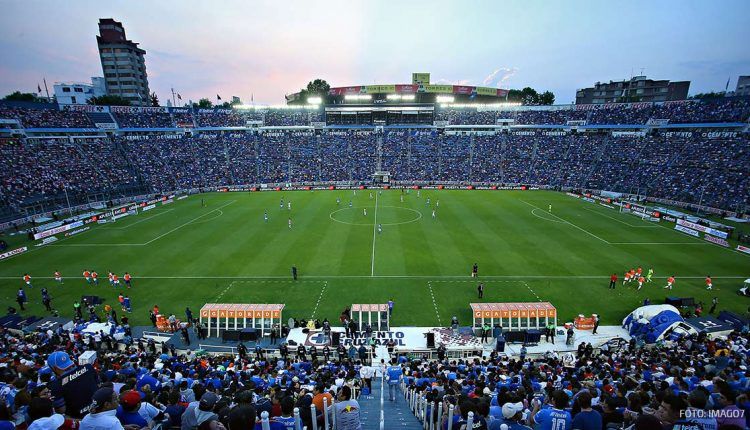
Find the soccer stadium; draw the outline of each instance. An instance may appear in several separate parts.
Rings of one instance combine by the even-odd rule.
[[[686,83],[634,78],[577,90],[576,103],[561,105],[524,91],[461,81],[432,83],[430,73],[412,73],[412,83],[308,87],[285,97],[285,104],[193,101],[171,89],[167,104],[158,103],[148,85],[143,48],[125,36],[123,22],[102,17],[96,39],[103,76],[87,84],[56,82],[52,97],[38,84],[36,94],[10,94],[0,102],[0,429],[123,429],[241,430],[480,429],[740,429],[750,425],[750,77],[739,76],[736,90],[689,98]],[[158,82],[166,71],[157,69],[150,81]],[[9,17],[27,9],[13,4]],[[7,70],[23,65],[14,58]]]

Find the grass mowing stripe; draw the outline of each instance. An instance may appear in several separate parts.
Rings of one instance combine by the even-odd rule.
[[[187,222],[164,233],[152,239],[147,242],[143,243],[143,245],[147,245],[166,236],[167,235],[183,227],[188,225],[193,222],[204,217],[209,214],[219,210],[236,202],[236,200],[232,200],[227,203],[217,208],[196,217]]]
[[[372,245],[371,268],[371,276],[374,276],[375,260],[375,251],[376,235],[377,223],[378,201],[378,194],[376,191],[375,196],[375,204],[374,217],[373,230]]]

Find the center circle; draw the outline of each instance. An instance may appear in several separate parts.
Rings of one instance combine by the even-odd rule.
[[[345,207],[334,211],[329,214],[330,219],[336,222],[350,225],[373,226],[375,221],[375,206],[355,206],[353,207]],[[377,210],[377,223],[386,226],[406,224],[415,222],[422,218],[422,213],[414,209],[396,206],[378,205]],[[367,214],[364,214],[366,208]]]

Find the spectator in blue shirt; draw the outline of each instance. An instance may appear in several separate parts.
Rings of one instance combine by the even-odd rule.
[[[602,417],[600,413],[592,409],[592,395],[587,391],[583,391],[577,396],[576,400],[580,408],[580,412],[576,414],[572,421],[573,430],[598,430],[602,429]]]
[[[572,420],[570,412],[566,411],[569,401],[569,396],[564,392],[560,390],[555,390],[550,397],[550,407],[542,408],[541,402],[534,398],[532,412],[533,422],[537,425],[539,430],[572,430]]]
[[[396,360],[392,360],[391,366],[387,368],[386,372],[389,388],[389,397],[390,401],[395,401],[395,397],[398,391],[398,387],[402,375],[402,371],[401,367],[396,364]]]

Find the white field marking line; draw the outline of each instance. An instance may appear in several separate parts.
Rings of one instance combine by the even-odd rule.
[[[542,302],[542,300],[535,291],[531,288],[527,282],[523,281],[523,283],[532,294],[536,297],[539,302]]]
[[[219,211],[223,213],[220,209],[236,202],[236,200],[233,200],[219,207],[197,217],[196,217],[189,221],[150,240],[144,243],[95,243],[73,244],[66,244],[62,245],[52,244],[49,246],[76,247],[107,247],[130,246],[145,246],[175,231],[192,223],[197,220],[206,216],[214,212]]]
[[[375,258],[375,247],[377,230],[377,226],[378,196],[378,192],[375,195],[375,209],[374,213],[373,234],[372,246],[371,269],[371,276],[374,276]]]
[[[660,227],[656,225],[633,225],[627,222],[618,219],[603,213],[597,210],[592,209],[587,207],[583,207],[583,209],[610,219],[627,226],[633,228],[656,228]],[[642,221],[645,222],[647,221]]]
[[[427,279],[433,282],[454,282],[476,283],[478,279],[466,280],[467,275],[446,275],[442,276],[428,275],[379,275],[375,276],[365,275],[305,275],[306,280],[299,280],[295,282],[317,282],[328,279],[366,279],[370,278],[385,279]],[[608,279],[611,274],[606,275],[482,275],[480,279],[484,282],[518,282],[525,279]],[[138,276],[137,279],[175,279],[179,280],[186,279],[227,279],[260,282],[272,282],[276,280],[281,280],[275,282],[284,282],[290,278],[286,276]],[[747,279],[747,275],[724,275],[711,277],[715,279]],[[698,276],[680,276],[679,279],[705,279],[705,275]],[[0,276],[0,280],[9,280],[20,279],[21,275],[16,276]],[[34,279],[53,279],[53,277],[34,276]],[[657,279],[668,279],[665,277],[653,277]]]
[[[419,216],[411,220],[399,222],[391,223],[383,223],[384,226],[390,226],[407,224],[415,222],[420,220],[423,216],[421,212],[411,208],[387,205],[380,205],[379,208],[393,208],[406,210],[414,212]],[[346,210],[357,210],[363,208],[374,208],[370,206],[362,207],[354,206],[351,208],[342,208],[332,212],[329,214],[329,218],[333,221],[339,223],[348,225],[361,226],[368,226],[373,225],[370,223],[355,223],[343,221],[336,219],[333,215],[339,212]]]
[[[438,322],[438,326],[442,326],[441,321],[441,320],[438,308],[435,298],[431,283],[431,281],[428,281],[428,285],[430,294],[432,299],[432,301],[436,314]]]
[[[164,211],[160,212],[159,212],[151,216],[145,217],[145,218],[128,225],[123,227],[114,227],[110,226],[103,229],[105,230],[124,230],[129,228],[142,222],[151,220],[151,219],[169,212],[173,210],[175,208],[171,208]]]
[[[233,281],[229,283],[229,284],[225,289],[220,292],[214,300],[214,302],[218,302],[224,295],[227,291],[233,287],[236,281]]]
[[[214,220],[220,217],[224,214],[222,210],[218,210],[218,215],[215,216],[207,219],[195,222],[192,224],[199,224],[209,222]]]
[[[611,244],[607,240],[603,239],[596,235],[558,216],[548,212],[552,216],[587,234],[607,244]],[[518,199],[523,203],[533,207],[540,210],[544,210],[523,200]]]
[[[320,293],[312,313],[311,318],[312,319],[314,319],[316,313],[323,296],[328,284],[327,281],[323,281],[323,286]]]
[[[193,222],[223,208],[236,202],[236,200],[231,200],[231,201],[219,207],[199,216],[194,218],[189,221],[162,234],[149,241],[144,243],[143,245],[147,245],[183,227],[188,225]]]
[[[561,223],[566,223],[563,221],[558,220],[547,218],[546,218],[535,213],[536,210],[539,210],[537,209],[536,208],[531,210],[531,214],[538,218],[548,221],[552,222]]]

